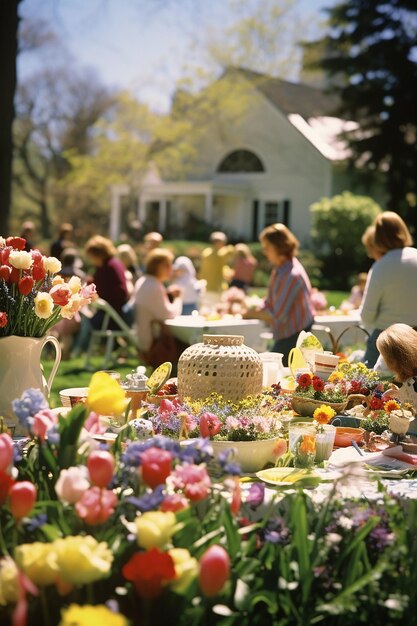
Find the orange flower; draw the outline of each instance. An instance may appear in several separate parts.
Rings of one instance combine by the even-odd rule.
[[[299,446],[299,453],[307,455],[308,454],[315,454],[316,450],[316,440],[315,436],[309,435],[303,435],[302,440],[302,441]]]
[[[392,399],[391,399],[384,403],[384,410],[388,413],[392,412],[392,411],[400,409],[400,405],[399,404],[396,400]]]
[[[285,439],[280,438],[276,443],[273,449],[273,456],[278,458],[279,457],[280,457],[287,452],[287,443]]]
[[[316,409],[313,414],[313,418],[320,424],[326,424],[335,416],[336,412],[332,408],[325,405],[322,405]]]

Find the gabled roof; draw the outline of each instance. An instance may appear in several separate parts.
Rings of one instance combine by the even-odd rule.
[[[338,105],[338,98],[318,88],[301,83],[295,83],[266,75],[245,68],[235,67],[230,67],[225,73],[235,72],[240,74],[253,84],[271,103],[287,115],[292,114],[298,114],[307,119],[313,117],[330,116],[334,116]]]

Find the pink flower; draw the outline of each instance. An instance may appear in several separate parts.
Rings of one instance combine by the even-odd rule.
[[[173,412],[174,410],[175,412],[175,407],[173,403],[168,399],[161,399],[158,411],[159,415],[163,416],[164,414],[168,414]]]
[[[11,437],[6,433],[2,433],[0,436],[0,471],[6,471],[13,459],[13,441]]]
[[[91,482],[95,485],[102,488],[106,487],[113,478],[115,463],[113,455],[109,452],[105,450],[98,450],[91,452],[87,460],[87,466]]]
[[[98,413],[91,412],[84,423],[84,429],[88,431],[91,434],[100,434],[104,433],[107,429],[105,425],[100,422],[100,418]]]
[[[187,499],[183,495],[179,493],[174,493],[176,494],[171,494],[166,496],[159,507],[162,512],[168,512],[170,511],[174,513],[188,507],[189,503]]]
[[[220,430],[222,426],[222,422],[218,418],[217,416],[211,413],[207,412],[200,415],[200,432],[202,437],[212,437],[216,435]]]
[[[8,317],[6,312],[0,312],[0,328],[4,328],[8,323]]]
[[[188,413],[185,419],[185,425],[187,432],[191,432],[192,431],[196,428],[198,423],[196,419],[193,415],[189,414]]]
[[[33,418],[33,422],[31,428],[32,434],[36,436],[43,442],[45,439],[46,434],[48,430],[58,423],[58,420],[55,414],[49,409],[43,409],[36,414]]]
[[[72,504],[77,503],[90,486],[89,481],[87,480],[85,467],[70,467],[67,469],[63,469],[60,474],[55,486],[55,490],[60,500]]]
[[[279,439],[276,443],[273,449],[273,454],[276,458],[280,457],[287,452],[287,443],[285,439]]]
[[[58,284],[53,286],[49,292],[55,305],[62,306],[66,306],[68,303],[72,295],[71,289],[65,284]]]
[[[204,499],[210,493],[211,482],[208,474],[205,468],[194,464],[185,463],[185,464],[176,467],[172,475],[173,483],[175,488],[183,490],[186,496],[192,501],[198,501]]]
[[[230,559],[228,554],[222,546],[218,545],[211,545],[202,556],[199,563],[199,574],[198,578],[201,591],[207,597],[213,597],[219,593],[230,576]]]
[[[79,517],[84,520],[86,524],[93,525],[97,525],[107,521],[111,514],[112,514],[117,503],[117,497],[112,491],[100,488],[96,486],[84,492],[80,500],[76,503],[75,508]]]
[[[21,481],[13,484],[10,488],[8,493],[10,510],[16,521],[19,521],[29,513],[30,513],[36,501],[37,493],[35,485],[28,481]]]
[[[81,307],[86,305],[95,300],[98,298],[97,290],[96,289],[96,285],[92,283],[93,284],[85,285],[83,286],[80,291],[80,295],[82,303]]]
[[[141,468],[142,478],[145,483],[153,489],[157,486],[165,483],[167,477],[170,475],[172,466],[172,457],[171,452],[154,447],[150,447],[141,455]]]

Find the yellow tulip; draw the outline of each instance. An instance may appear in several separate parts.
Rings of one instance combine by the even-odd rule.
[[[58,539],[53,544],[57,554],[57,562],[60,578],[65,582],[74,585],[82,585],[99,580],[108,576],[111,570],[111,566],[113,561],[113,556],[106,542],[99,542],[91,536],[82,536],[68,536],[63,539]]]
[[[170,539],[176,530],[176,515],[172,512],[151,511],[146,512],[136,519],[137,541],[138,545],[146,550],[154,547],[162,548]]]
[[[95,626],[100,623],[103,626],[128,626],[128,620],[122,615],[114,613],[104,605],[87,605],[81,606],[73,604],[62,611],[61,620],[59,626],[72,626],[76,624],[78,626]]]
[[[5,606],[10,603],[15,603],[18,599],[19,592],[18,589],[18,571],[15,562],[9,557],[0,558],[0,606]]]
[[[56,558],[56,553],[54,549],[54,544],[36,542],[29,544],[23,544],[15,548],[15,558],[18,565],[35,585],[43,587],[54,583],[57,577],[58,569]]]
[[[189,585],[198,573],[198,563],[196,559],[192,557],[187,549],[179,548],[173,548],[167,552],[173,560],[176,574],[176,578],[170,585],[174,590],[180,593],[186,590]]]
[[[103,372],[97,372],[92,377],[88,391],[87,402],[88,407],[93,411],[102,415],[119,415],[123,413],[126,407],[128,401],[125,393],[117,381],[107,374]]]

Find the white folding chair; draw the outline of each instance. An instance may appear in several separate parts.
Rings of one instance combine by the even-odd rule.
[[[89,370],[90,364],[90,360],[95,350],[105,338],[105,347],[102,368],[107,369],[114,358],[113,353],[117,340],[122,339],[125,345],[122,347],[134,351],[134,355],[137,356],[139,347],[137,337],[135,331],[126,324],[126,323],[110,304],[106,301],[99,298],[94,302],[92,306],[95,310],[104,312],[102,323],[100,329],[92,329],[89,344],[86,355],[85,368]],[[109,329],[109,325],[112,320],[113,326],[117,326],[117,330]],[[119,351],[121,346],[118,346]]]

